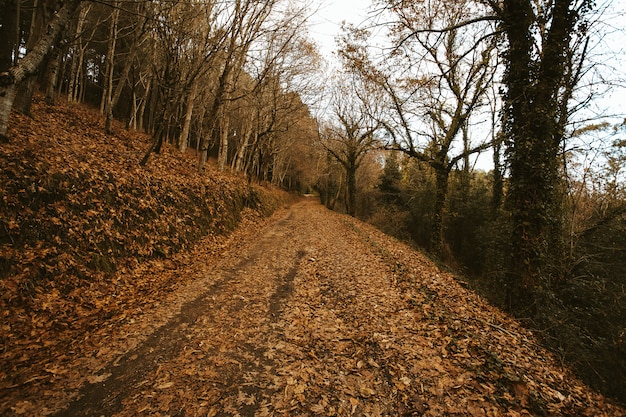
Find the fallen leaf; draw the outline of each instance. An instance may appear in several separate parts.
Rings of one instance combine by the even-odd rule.
[[[103,373],[105,374],[89,376],[88,375],[87,379],[90,384],[94,384],[103,382],[111,376],[111,373]]]

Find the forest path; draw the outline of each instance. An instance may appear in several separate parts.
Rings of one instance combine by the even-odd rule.
[[[111,345],[100,355],[102,363],[95,374],[70,388],[57,382],[46,395],[53,399],[57,390],[61,402],[48,401],[44,414],[60,416],[184,416],[433,415],[510,416],[525,415],[620,415],[624,410],[612,407],[561,368],[518,324],[457,284],[451,276],[441,272],[422,255],[357,220],[328,211],[310,198],[276,214],[256,235],[225,247],[219,258],[201,266],[201,277],[168,298],[179,301],[159,307],[170,311],[150,327],[137,318],[137,331],[149,333],[140,341],[124,349],[110,333]]]

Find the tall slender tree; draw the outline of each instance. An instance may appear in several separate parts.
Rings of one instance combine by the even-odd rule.
[[[5,41],[5,47],[0,51],[0,55],[4,55],[0,61],[4,65],[9,62],[12,64],[8,67],[0,68],[0,137],[6,137],[9,118],[15,96],[17,85],[29,75],[34,74],[38,71],[46,54],[59,39],[64,27],[68,24],[81,0],[64,0],[60,5],[51,21],[47,24],[45,32],[39,39],[30,51],[21,59],[14,62],[13,57],[17,50],[11,50],[14,45],[9,41]],[[17,16],[7,12],[3,17],[3,28],[6,23],[8,30],[18,27]],[[9,0],[8,5],[12,4]]]

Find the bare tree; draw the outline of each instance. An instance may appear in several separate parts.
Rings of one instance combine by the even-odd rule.
[[[333,105],[333,115],[335,120],[327,125],[320,133],[321,143],[326,149],[341,165],[345,171],[346,183],[346,210],[349,215],[356,216],[357,171],[368,153],[378,145],[375,133],[382,123],[376,120],[376,111],[372,111],[370,105],[375,105],[374,100],[369,103],[363,92],[354,91],[354,84],[344,80],[344,84],[335,86]]]
[[[232,87],[230,98],[225,104],[227,110],[225,114],[228,118],[228,130],[220,129],[218,167],[223,164],[238,172],[244,171],[250,176],[256,176],[280,185],[286,179],[292,163],[290,150],[299,140],[294,134],[310,116],[301,98],[303,94],[308,94],[314,78],[313,74],[317,73],[319,56],[314,46],[307,38],[305,30],[306,16],[301,8],[290,7],[286,10],[276,9],[276,13],[269,17],[259,36],[248,50],[244,65]]]
[[[213,67],[221,65],[221,53],[229,39],[227,30],[218,23],[222,14],[227,12],[227,7],[220,3],[184,3],[167,5],[156,11],[157,24],[150,44],[154,61],[149,63],[151,69],[146,76],[154,103],[150,104],[155,126],[153,132],[153,142],[140,163],[145,164],[152,152],[159,152],[165,138],[172,134],[171,129],[179,124],[179,113],[185,102],[187,108],[183,121],[187,116],[192,117],[197,97],[204,97],[204,91],[197,91],[211,88],[216,84],[210,77],[214,76]],[[178,136],[179,148],[186,148],[188,132],[183,136]],[[142,103],[147,103],[147,93],[145,93]],[[183,129],[186,122],[182,121]]]
[[[110,75],[105,104],[105,133],[111,133],[111,129],[113,117],[113,110],[121,97],[122,91],[127,82],[131,68],[135,61],[136,55],[138,53],[140,45],[146,37],[150,29],[148,16],[149,8],[143,3],[137,3],[135,8],[130,15],[130,19],[126,22],[130,33],[126,36],[129,38],[127,50],[122,69],[118,77],[117,83],[113,90],[113,77]]]
[[[389,146],[427,164],[433,169],[436,179],[436,195],[430,242],[430,250],[437,254],[441,251],[443,217],[450,171],[469,155],[486,149],[491,145],[486,137],[477,144],[459,143],[472,118],[482,107],[495,73],[493,62],[496,44],[493,40],[493,27],[487,23],[481,26],[469,27],[460,24],[468,18],[470,1],[436,3],[406,3],[389,6],[391,21],[389,35],[392,45],[390,51],[375,59],[360,40],[367,38],[366,34],[354,28],[345,39],[341,52],[348,67],[379,88],[386,98],[388,111],[380,121],[389,135]],[[435,30],[440,26],[451,28],[445,31]]]
[[[209,137],[219,133],[218,167],[223,170],[227,164],[228,150],[228,127],[227,122],[223,116],[227,113],[226,107],[234,98],[234,87],[245,65],[248,52],[252,46],[254,41],[259,37],[266,21],[272,12],[277,0],[267,0],[259,2],[250,0],[237,0],[230,12],[227,41],[222,57],[222,70],[218,80],[212,104],[209,108],[207,116],[212,123]],[[203,138],[200,148],[199,163],[199,170],[203,171],[208,155],[208,138]]]

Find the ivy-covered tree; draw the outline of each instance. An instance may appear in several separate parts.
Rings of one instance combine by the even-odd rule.
[[[563,111],[572,97],[572,84],[576,82],[576,72],[572,72],[568,59],[572,54],[572,45],[582,45],[574,41],[577,36],[585,36],[584,14],[590,10],[592,2],[588,0],[557,0],[553,1],[511,0],[498,1],[488,0],[506,37],[504,86],[505,120],[504,130],[507,140],[507,157],[510,174],[506,198],[507,207],[511,214],[512,230],[510,254],[508,264],[510,303],[518,310],[534,305],[537,293],[561,279],[560,261],[563,257],[562,232],[562,211],[561,155],[567,113]]]

